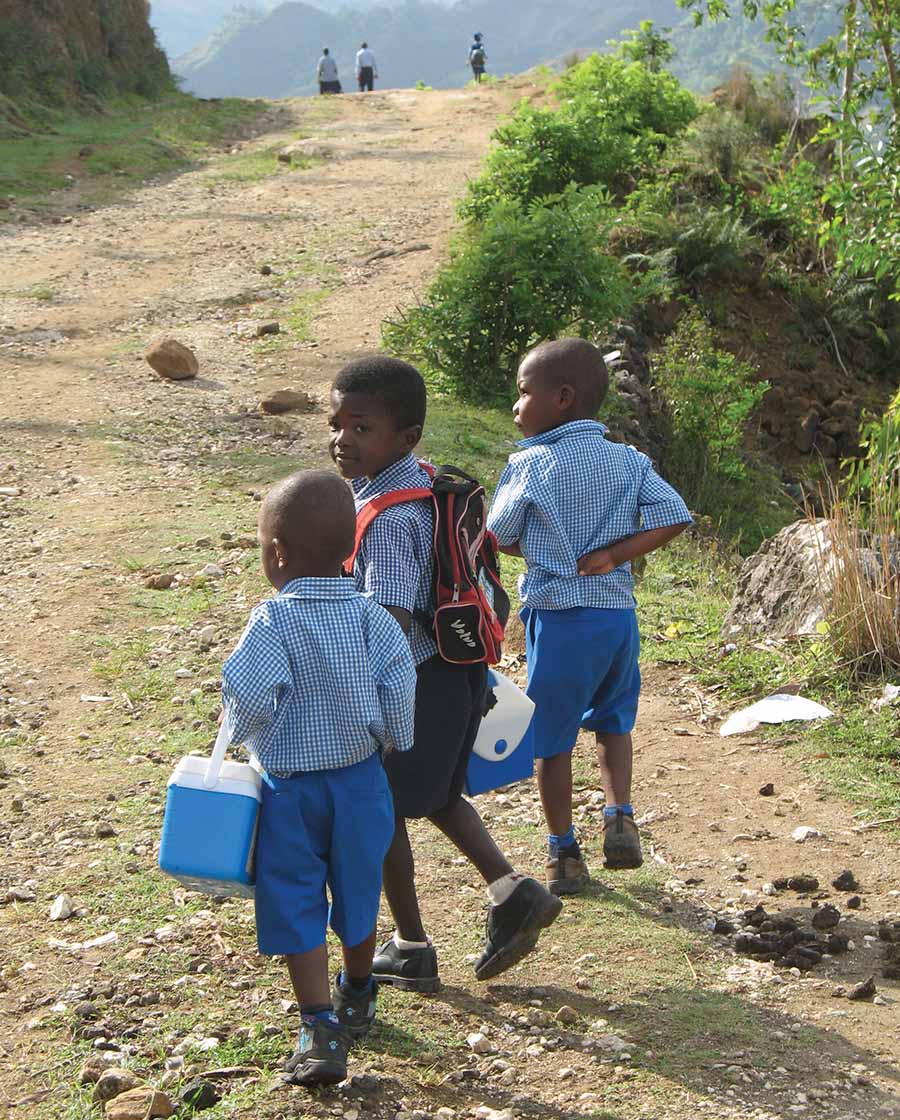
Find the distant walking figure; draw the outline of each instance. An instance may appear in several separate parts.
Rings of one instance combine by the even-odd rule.
[[[319,85],[320,95],[341,93],[341,88],[337,66],[327,47],[323,51],[317,65],[317,78]]]
[[[474,33],[473,42],[469,50],[468,61],[472,69],[475,83],[480,83],[485,72],[485,66],[487,59],[482,32]]]
[[[367,42],[363,42],[356,56],[356,73],[359,91],[373,91],[374,85],[374,79],[378,77],[376,62],[373,51],[369,48]]]

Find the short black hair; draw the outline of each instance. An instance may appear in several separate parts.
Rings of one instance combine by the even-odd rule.
[[[261,514],[272,535],[284,541],[292,554],[325,563],[342,563],[353,550],[356,525],[355,505],[350,488],[336,473],[325,470],[302,470],[276,483],[265,495]]]
[[[588,341],[580,338],[567,338],[539,344],[526,357],[542,381],[555,386],[570,385],[574,388],[579,406],[592,414],[596,414],[607,395],[609,386],[608,370],[600,350]]]
[[[335,378],[332,389],[341,393],[364,393],[375,397],[383,404],[385,412],[393,419],[399,429],[424,425],[426,414],[426,389],[424,380],[418,370],[408,362],[383,355],[373,355],[356,359],[342,368]]]
[[[323,49],[323,53],[324,55],[328,55],[329,53],[329,48],[325,47]]]
[[[368,46],[367,42],[363,41],[361,45],[361,49],[366,49]]]

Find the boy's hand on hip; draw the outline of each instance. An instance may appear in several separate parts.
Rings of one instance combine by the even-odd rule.
[[[610,548],[604,548],[585,554],[578,562],[578,571],[580,576],[594,576],[608,574],[618,566]]]

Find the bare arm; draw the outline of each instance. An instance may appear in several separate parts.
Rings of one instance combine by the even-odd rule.
[[[403,608],[392,606],[385,606],[385,610],[395,618],[401,627],[404,633],[408,635],[410,631],[412,619],[411,613]]]
[[[507,555],[517,557],[522,557],[521,547],[520,542],[517,541],[507,545],[498,545],[499,551]]]
[[[615,543],[611,546],[588,553],[579,560],[578,565],[579,574],[585,576],[606,574],[625,563],[647,554],[666,545],[687,528],[688,523],[684,523],[636,533]]]

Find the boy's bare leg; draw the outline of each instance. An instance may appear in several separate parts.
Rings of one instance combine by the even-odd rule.
[[[415,886],[415,866],[405,820],[397,816],[393,840],[384,861],[383,870],[383,890],[393,917],[398,934],[401,939],[412,942],[425,942],[427,938],[422,921]]]
[[[363,980],[371,976],[372,965],[376,943],[376,932],[374,928],[372,932],[364,941],[353,947],[342,946],[343,959],[344,965],[343,970],[345,979]]]
[[[620,735],[597,733],[596,737],[601,780],[608,805],[625,805],[631,802],[631,792],[633,757],[633,743],[631,734]]]
[[[551,834],[564,837],[572,827],[572,752],[565,752],[536,762],[537,781],[548,830]]]
[[[429,818],[475,867],[488,885],[512,873],[514,869],[492,839],[474,806],[463,798],[459,797],[447,806]]]
[[[300,1007],[327,1007],[332,1004],[328,968],[327,947],[324,943],[315,949],[302,954],[290,954],[285,957],[296,1000]]]

